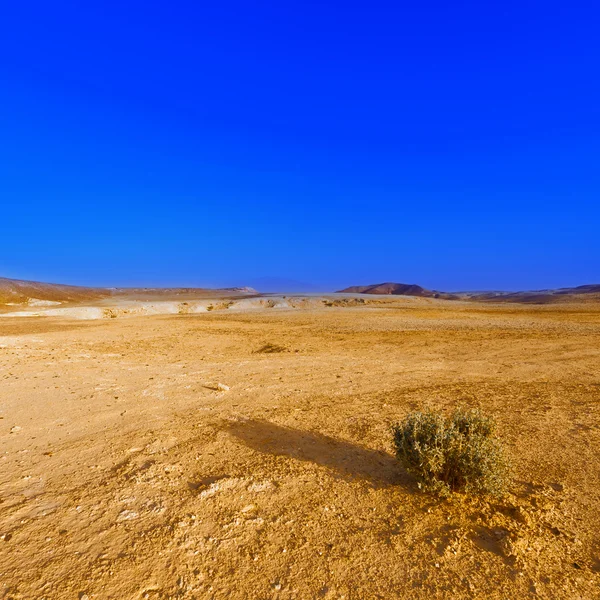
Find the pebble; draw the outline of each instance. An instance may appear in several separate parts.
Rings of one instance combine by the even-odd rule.
[[[118,515],[117,520],[118,521],[122,521],[135,519],[138,517],[138,513],[134,511],[128,510],[124,510]]]

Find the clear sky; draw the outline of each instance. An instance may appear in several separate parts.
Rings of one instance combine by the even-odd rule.
[[[341,2],[61,1],[4,2],[0,23],[0,276],[95,285],[243,285],[271,275],[309,282],[325,289],[384,281],[416,283],[435,289],[522,289],[600,283],[600,55],[597,2]]]

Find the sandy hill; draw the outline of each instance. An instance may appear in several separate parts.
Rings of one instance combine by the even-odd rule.
[[[111,295],[111,291],[107,289],[75,286],[27,281],[3,278],[0,278],[0,303],[13,303],[17,304],[40,301],[49,302],[77,302],[95,299],[103,298]]]
[[[244,296],[258,293],[253,288],[245,287],[214,290],[203,288],[103,288],[87,287],[0,278],[0,304],[22,304],[39,305],[59,303],[77,303],[94,301],[112,297],[118,297],[124,299],[137,299],[141,300],[164,299],[172,297],[183,299],[201,296]]]

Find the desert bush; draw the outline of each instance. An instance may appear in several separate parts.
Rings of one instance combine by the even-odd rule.
[[[393,426],[393,440],[397,457],[408,471],[418,479],[421,488],[444,495],[458,490],[467,493],[500,495],[507,485],[509,466],[501,443],[496,434],[496,424],[493,418],[484,415],[478,410],[465,410],[459,409],[449,417],[434,411],[416,412],[408,415],[404,421]]]

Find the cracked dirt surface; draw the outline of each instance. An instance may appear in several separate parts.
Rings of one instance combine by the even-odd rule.
[[[136,317],[98,321],[73,321],[57,318],[16,318],[0,322],[0,596],[8,599],[269,598],[600,598],[600,307],[594,305],[504,306],[390,299],[386,304],[289,310]],[[391,456],[390,424],[422,406],[435,406],[450,410],[456,406],[479,406],[496,417],[516,470],[509,494],[503,499],[469,499],[458,494],[444,501],[422,493]]]

